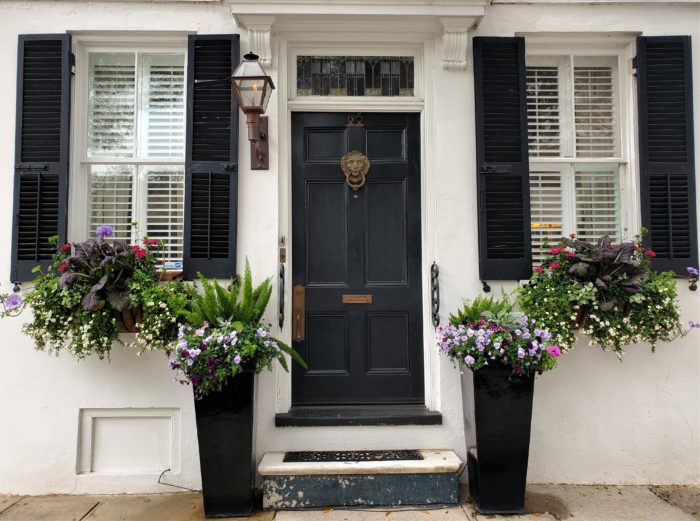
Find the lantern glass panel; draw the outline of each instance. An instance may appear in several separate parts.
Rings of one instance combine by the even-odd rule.
[[[257,78],[253,79],[233,79],[238,89],[240,98],[243,105],[241,108],[249,108],[258,107],[264,109],[263,100],[263,95],[266,89],[266,81],[261,78]]]

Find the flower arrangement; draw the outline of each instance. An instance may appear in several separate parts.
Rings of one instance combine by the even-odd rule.
[[[591,345],[599,345],[605,350],[612,350],[621,358],[626,345],[643,342],[650,343],[653,351],[658,341],[668,342],[685,334],[681,326],[674,272],[657,273],[650,267],[656,252],[641,246],[641,235],[634,240],[616,244],[607,236],[602,237],[595,243],[580,240],[573,234],[550,250],[543,263],[535,268],[532,278],[519,288],[518,302],[521,309],[529,316],[548,329],[564,351],[570,349],[576,340],[575,332],[578,328],[589,337]]]
[[[177,341],[166,352],[169,358],[168,367],[178,372],[177,380],[183,384],[192,384],[195,397],[201,398],[210,392],[220,390],[228,380],[244,370],[253,370],[258,373],[265,369],[271,369],[273,360],[277,359],[284,369],[288,370],[286,354],[306,368],[305,363],[293,349],[270,335],[269,327],[260,323],[270,298],[272,289],[270,278],[266,279],[257,287],[253,286],[250,266],[247,260],[242,283],[238,277],[227,289],[216,281],[210,282],[200,274],[201,294],[193,290],[190,301],[183,314],[187,323],[179,328]]]
[[[45,272],[35,268],[37,275],[23,302],[17,294],[3,297],[5,315],[13,314],[27,306],[32,308],[32,320],[23,326],[23,331],[34,340],[37,349],[56,353],[66,351],[80,358],[93,354],[103,358],[108,355],[114,343],[137,346],[140,350],[163,348],[176,338],[178,320],[190,295],[182,283],[161,284],[154,249],[162,245],[157,240],[145,238],[141,245],[107,240],[113,233],[112,227],[102,225],[96,229],[96,237],[85,241],[57,246],[52,263]],[[120,339],[119,331],[137,332],[135,340],[129,344]]]
[[[504,295],[500,301],[492,298],[478,297],[472,302],[466,301],[462,309],[450,317],[450,324],[438,328],[438,343],[441,352],[449,357],[455,362],[462,364],[475,371],[491,364],[501,364],[511,367],[514,375],[528,375],[536,372],[540,374],[555,367],[557,358],[561,353],[560,348],[552,342],[552,336],[549,331],[539,328],[535,320],[513,310],[513,306]]]

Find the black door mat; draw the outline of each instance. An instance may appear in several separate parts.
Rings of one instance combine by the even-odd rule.
[[[308,451],[286,452],[282,462],[350,462],[373,461],[423,460],[421,453],[417,450],[369,450],[367,451]]]

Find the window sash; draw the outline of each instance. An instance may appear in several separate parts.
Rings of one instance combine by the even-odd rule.
[[[184,229],[185,68],[186,54],[182,49],[146,50],[131,49],[93,52],[86,48],[85,57],[88,73],[84,79],[87,86],[85,115],[87,120],[82,165],[86,181],[86,192],[88,203],[83,211],[88,235],[100,224],[109,224],[115,227],[115,238],[135,242],[144,235],[164,241],[165,247],[163,258],[168,269],[182,268]],[[96,147],[91,131],[95,128],[94,119],[95,80],[93,71],[99,60],[108,65],[112,63],[131,65],[133,86],[127,93],[134,110],[128,113],[134,124],[128,125],[125,117],[120,123],[130,143],[120,148]],[[158,81],[151,81],[154,75],[158,77]]]
[[[574,232],[582,240],[594,241],[606,234],[619,241],[622,237],[621,179],[620,166],[616,163],[598,163],[588,164],[568,162],[556,163],[530,162],[530,192],[532,247],[533,262],[537,264],[543,260],[548,249],[562,237]],[[549,246],[545,247],[545,238],[549,241]]]
[[[584,56],[568,54],[556,56],[527,55],[528,87],[528,121],[530,132],[530,157],[537,160],[546,158],[562,161],[581,159],[593,159],[607,161],[622,159],[621,116],[621,102],[618,56]],[[553,112],[551,96],[554,91],[558,91],[557,110]],[[549,91],[542,91],[544,77],[549,78],[551,85]],[[545,144],[558,143],[558,155],[556,147],[542,145],[542,135],[546,138]],[[604,129],[608,135],[607,142],[597,135]],[[606,77],[600,72],[601,68],[610,69],[610,74]],[[548,75],[538,75],[538,71],[547,71]],[[558,141],[555,131],[558,126]],[[557,74],[552,74],[555,69]]]

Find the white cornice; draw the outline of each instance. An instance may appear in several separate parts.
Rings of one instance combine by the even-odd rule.
[[[303,15],[307,16],[328,15],[361,15],[410,17],[415,16],[455,16],[478,17],[483,16],[485,8],[490,2],[489,0],[355,0],[288,0],[259,0],[252,2],[233,0],[223,0],[229,7],[234,16],[247,15]]]
[[[700,0],[492,0],[490,4],[497,5],[523,5],[546,4],[552,5],[556,4],[563,5],[612,5],[621,4],[630,5],[635,4],[646,5],[661,4],[659,5],[680,4],[700,4]]]

